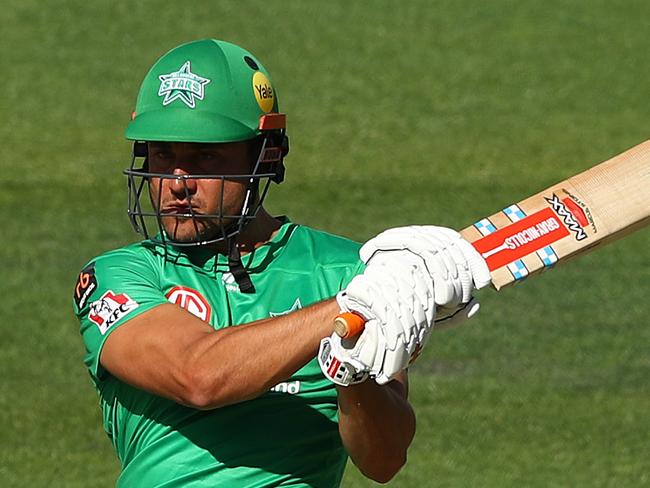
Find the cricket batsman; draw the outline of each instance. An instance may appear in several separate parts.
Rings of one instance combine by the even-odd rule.
[[[100,398],[103,426],[122,464],[119,487],[260,487],[283,486],[329,488],[339,486],[348,456],[367,478],[387,483],[403,467],[415,430],[415,415],[408,401],[407,367],[425,343],[435,321],[466,319],[477,310],[471,291],[490,282],[489,272],[475,250],[454,231],[436,226],[389,229],[363,245],[292,222],[288,217],[270,215],[262,205],[270,185],[284,180],[284,158],[289,151],[285,115],[279,111],[277,93],[265,68],[253,54],[233,44],[216,40],[201,40],[181,45],[162,56],[145,75],[125,137],[133,142],[133,160],[128,170],[128,213],[134,227],[145,239],[101,255],[84,266],[74,289],[74,307],[86,351],[84,360]],[[354,312],[368,322],[360,336],[343,340],[334,332],[333,319],[341,312]]]

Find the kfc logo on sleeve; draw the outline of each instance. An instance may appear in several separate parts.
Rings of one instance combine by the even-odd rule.
[[[100,299],[91,304],[88,319],[97,325],[103,336],[112,325],[138,307],[138,303],[129,297],[126,293],[116,294],[113,291],[109,290],[102,295]]]

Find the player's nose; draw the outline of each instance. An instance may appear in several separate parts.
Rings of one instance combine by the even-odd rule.
[[[177,199],[181,200],[190,197],[196,193],[197,186],[196,185],[196,179],[191,178],[189,173],[180,167],[176,167],[172,173],[174,177],[170,181],[170,190]]]

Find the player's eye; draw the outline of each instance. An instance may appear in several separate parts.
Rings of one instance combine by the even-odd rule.
[[[174,165],[174,158],[170,157],[168,153],[154,153],[149,162],[149,166],[151,171],[155,173],[164,173],[170,171]]]

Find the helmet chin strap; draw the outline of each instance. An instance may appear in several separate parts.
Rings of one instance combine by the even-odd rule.
[[[255,288],[248,273],[241,260],[241,255],[237,243],[237,239],[241,236],[244,229],[248,222],[247,217],[254,211],[258,211],[257,200],[259,191],[258,182],[251,178],[242,207],[242,217],[236,225],[238,225],[238,231],[233,237],[228,240],[228,262],[229,270],[239,287],[241,293],[255,293]],[[268,137],[264,137],[260,151],[254,168],[251,174],[257,174],[260,163],[265,153]]]
[[[237,231],[232,237],[228,238],[227,244],[228,250],[228,264],[229,270],[239,287],[241,293],[254,293],[255,289],[248,273],[242,262],[238,244],[238,238],[241,237],[242,232],[249,222],[245,217],[252,213],[258,193],[256,181],[249,181],[249,187],[243,207],[242,218],[232,226],[237,227]]]
[[[238,232],[232,237],[228,239],[228,268],[239,288],[241,293],[255,293],[255,289],[250,277],[245,267],[242,262],[238,244],[238,239],[246,225],[245,220],[243,217],[238,224],[234,224],[239,226]],[[245,214],[249,214],[251,210],[251,205],[246,205]],[[257,194],[257,190],[253,190],[253,194]],[[250,186],[256,186],[252,181]]]
[[[239,249],[237,245],[236,239],[231,239],[229,243],[229,249],[228,262],[229,270],[239,287],[241,293],[255,293],[255,288],[248,273],[241,260],[241,257]]]

